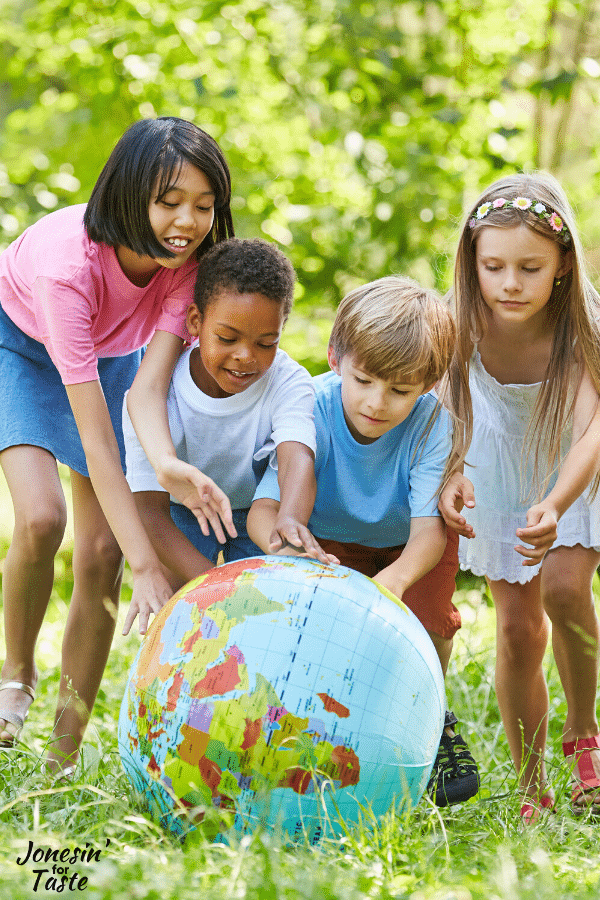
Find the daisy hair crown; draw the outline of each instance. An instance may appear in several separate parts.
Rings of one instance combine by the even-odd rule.
[[[524,197],[517,197],[510,200],[501,197],[483,203],[477,208],[468,222],[469,227],[473,228],[477,223],[483,219],[492,211],[513,208],[518,210],[530,212],[546,222],[557,235],[561,235],[564,241],[568,243],[571,239],[570,233],[562,218],[554,211],[541,202]]]

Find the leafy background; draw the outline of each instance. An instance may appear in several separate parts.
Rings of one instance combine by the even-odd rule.
[[[489,181],[510,171],[542,167],[560,177],[576,208],[593,268],[600,234],[596,205],[600,176],[598,98],[600,86],[598,2],[562,0],[438,0],[405,2],[340,0],[237,0],[233,2],[186,0],[74,0],[3,0],[0,57],[4,78],[0,88],[0,244],[5,246],[28,224],[56,207],[86,200],[108,154],[124,130],[138,118],[172,113],[193,120],[212,134],[222,146],[233,172],[235,225],[239,236],[261,235],[276,241],[290,256],[299,274],[296,315],[288,330],[287,346],[315,372],[325,368],[324,350],[332,309],[350,286],[385,274],[404,273],[444,290],[449,286],[453,248],[463,211]]]
[[[277,242],[292,259],[299,276],[296,306],[283,345],[314,372],[324,369],[328,333],[337,301],[353,285],[389,273],[405,273],[445,291],[450,283],[453,251],[462,215],[484,186],[500,175],[522,169],[547,168],[561,180],[575,206],[593,275],[600,262],[600,225],[596,211],[600,176],[598,94],[600,87],[600,0],[413,0],[409,2],[330,0],[231,0],[74,0],[0,0],[0,250],[36,219],[61,206],[86,200],[108,154],[124,130],[138,118],[172,113],[194,120],[219,140],[232,168],[236,230],[241,237],[261,235]],[[597,824],[569,815],[569,773],[560,754],[560,725],[567,711],[550,653],[546,662],[552,713],[548,758],[551,776],[559,796],[558,813],[524,833],[518,823],[519,798],[494,695],[494,616],[483,583],[463,575],[456,600],[463,616],[448,677],[449,701],[480,764],[483,787],[477,799],[442,812],[424,800],[410,818],[366,821],[341,844],[290,851],[263,833],[226,848],[203,840],[183,849],[144,817],[119,764],[114,719],[139,638],[117,636],[84,747],[85,766],[71,785],[51,784],[42,765],[59,681],[60,644],[72,586],[70,529],[57,560],[55,586],[37,649],[43,687],[28,720],[23,753],[0,752],[1,899],[35,897],[31,870],[16,863],[31,841],[53,849],[89,844],[103,853],[100,863],[87,867],[87,896],[106,898],[233,898],[309,900],[541,900],[598,899],[600,888]],[[9,541],[12,514],[3,478],[0,482],[0,561]],[[132,583],[126,571],[121,622]]]

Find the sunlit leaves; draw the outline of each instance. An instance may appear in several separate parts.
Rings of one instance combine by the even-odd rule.
[[[501,0],[489,5],[476,0],[420,0],[361,2],[354,0],[94,0],[24,2],[6,0],[1,55],[6,80],[2,93],[2,157],[11,191],[0,190],[0,224],[8,223],[0,241],[12,240],[16,220],[20,227],[57,205],[85,201],[114,143],[129,124],[139,117],[174,114],[195,120],[220,142],[232,167],[236,232],[243,236],[264,235],[282,244],[299,270],[303,303],[336,302],[347,285],[390,272],[407,272],[445,289],[448,284],[455,231],[464,207],[484,184],[506,171],[553,163],[558,126],[567,180],[583,198],[582,180],[576,173],[577,160],[585,155],[588,178],[597,179],[600,161],[592,110],[600,98],[597,36],[592,18],[577,46],[583,16],[598,0],[586,0],[581,9],[565,0]],[[55,180],[67,163],[79,185]],[[583,120],[590,138],[580,139]],[[596,230],[591,209],[587,217]]]

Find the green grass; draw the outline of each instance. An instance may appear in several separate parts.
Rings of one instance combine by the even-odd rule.
[[[0,898],[55,897],[57,883],[45,886],[57,861],[17,864],[30,847],[55,850],[84,848],[89,856],[69,865],[64,895],[82,894],[96,898],[191,898],[267,900],[357,900],[361,898],[427,900],[492,900],[598,898],[600,892],[599,824],[571,817],[568,805],[568,774],[560,755],[560,727],[565,714],[564,701],[551,656],[546,662],[553,707],[547,762],[559,795],[558,812],[525,832],[518,822],[519,798],[493,691],[494,640],[493,610],[479,580],[463,578],[458,600],[465,623],[457,639],[448,679],[449,703],[461,718],[461,728],[479,762],[482,776],[481,795],[461,806],[441,811],[425,800],[410,814],[397,816],[392,812],[377,822],[366,818],[341,841],[326,842],[318,848],[286,848],[277,837],[260,832],[226,846],[211,843],[200,829],[183,847],[151,821],[140,808],[121,767],[117,749],[116,722],[127,673],[140,638],[117,636],[84,747],[84,766],[74,784],[53,785],[43,771],[43,757],[51,725],[58,686],[61,637],[71,586],[70,552],[67,545],[59,555],[55,590],[38,646],[41,690],[26,724],[23,752],[0,751],[0,835],[2,846]],[[130,588],[124,585],[121,623]],[[0,558],[7,546],[0,544]]]

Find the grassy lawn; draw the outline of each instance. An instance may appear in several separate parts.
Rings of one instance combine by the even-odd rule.
[[[479,582],[463,578],[457,600],[465,624],[457,637],[448,680],[449,699],[482,769],[481,795],[461,806],[441,811],[425,800],[410,814],[363,822],[341,841],[326,843],[318,848],[285,848],[277,838],[261,832],[226,846],[211,844],[199,830],[183,847],[152,823],[138,806],[121,766],[117,749],[116,722],[129,667],[139,644],[139,636],[117,636],[84,747],[84,769],[73,785],[52,785],[43,771],[42,758],[51,727],[59,674],[60,646],[71,586],[70,543],[68,539],[59,554],[54,593],[38,646],[41,690],[27,722],[21,752],[0,750],[0,832],[2,851],[0,899],[55,896],[60,883],[58,868],[68,867],[63,894],[81,893],[93,898],[211,898],[250,898],[258,900],[357,900],[361,898],[409,898],[415,900],[510,900],[600,897],[599,824],[569,814],[567,774],[560,751],[560,729],[566,710],[551,655],[546,666],[552,699],[548,758],[550,774],[559,795],[557,813],[525,831],[518,822],[519,800],[493,690],[494,648],[494,614]],[[9,517],[2,515],[1,559],[6,552]],[[47,849],[70,852],[51,861],[37,860]],[[120,619],[122,624],[129,593],[126,583]]]

